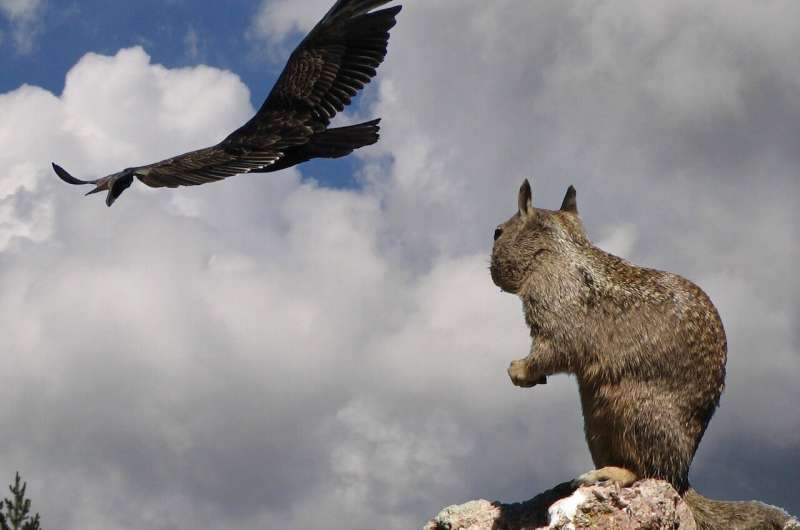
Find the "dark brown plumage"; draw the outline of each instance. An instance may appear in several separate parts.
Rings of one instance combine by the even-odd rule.
[[[58,165],[52,164],[56,174],[64,181],[74,185],[93,184],[97,187],[87,194],[108,190],[106,204],[110,207],[120,194],[132,184],[134,176],[150,187],[192,186],[217,181],[241,173],[277,171],[316,157],[335,158],[347,155],[355,149],[378,142],[379,119],[347,127],[328,129],[330,122],[373,77],[386,55],[390,29],[396,24],[396,16],[402,7],[396,6],[376,11],[370,11],[392,0],[338,0],[293,52],[274,87],[254,117],[218,144],[144,166],[133,167],[96,180],[86,181],[75,178]]]

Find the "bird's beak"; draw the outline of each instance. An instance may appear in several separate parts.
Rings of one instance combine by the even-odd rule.
[[[85,196],[86,196],[98,193],[105,190],[105,188],[99,186],[94,189],[86,193]]]

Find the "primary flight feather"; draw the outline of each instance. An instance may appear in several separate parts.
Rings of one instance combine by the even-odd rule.
[[[349,154],[355,149],[378,142],[379,119],[346,127],[328,128],[329,123],[376,74],[376,69],[385,59],[390,29],[395,25],[400,6],[371,11],[392,0],[338,0],[293,52],[272,90],[254,117],[219,143],[213,146],[186,153],[152,164],[130,168],[96,180],[86,181],[75,178],[58,165],[52,164],[56,174],[64,181],[75,185],[94,184],[95,188],[86,195],[107,191],[106,204],[110,207],[121,193],[131,185],[134,177],[151,187],[165,187],[192,186],[220,180],[241,173],[256,173],[277,171],[314,158],[337,158]]]

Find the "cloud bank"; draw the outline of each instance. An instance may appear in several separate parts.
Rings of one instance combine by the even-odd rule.
[[[798,298],[798,129],[800,17],[791,1],[768,4],[596,2],[451,1],[407,4],[393,33],[388,59],[360,113],[384,117],[381,144],[364,150],[358,190],[327,190],[294,169],[271,175],[239,176],[221,184],[171,191],[134,186],[111,210],[64,185],[49,172],[51,159],[86,179],[218,141],[253,113],[249,91],[234,74],[209,67],[170,69],[154,64],[140,47],[107,56],[88,53],[68,73],[62,95],[25,85],[0,97],[0,331],[7,351],[0,374],[0,417],[8,429],[0,444],[0,472],[9,477],[17,467],[31,483],[29,491],[47,524],[67,529],[180,528],[417,528],[443,505],[478,497],[520,500],[589,468],[574,380],[555,376],[546,387],[525,391],[511,386],[504,371],[509,361],[527,352],[528,340],[518,301],[493,287],[487,269],[493,227],[513,213],[517,187],[524,176],[533,178],[536,205],[555,208],[568,184],[576,184],[583,220],[595,242],[640,264],[679,272],[703,286],[718,306],[729,336],[728,388],[695,462],[691,478],[701,492],[719,498],[759,498],[800,512],[800,498],[787,487],[797,479],[800,454]],[[266,2],[251,33],[286,49],[329,6]]]

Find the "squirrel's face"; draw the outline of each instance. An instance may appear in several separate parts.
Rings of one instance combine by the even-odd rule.
[[[568,247],[584,238],[577,214],[574,188],[570,187],[559,212],[533,208],[530,184],[526,179],[518,192],[518,212],[507,221],[496,228],[490,268],[492,278],[495,284],[505,291],[518,294],[525,281],[533,271],[544,266],[566,252]]]

